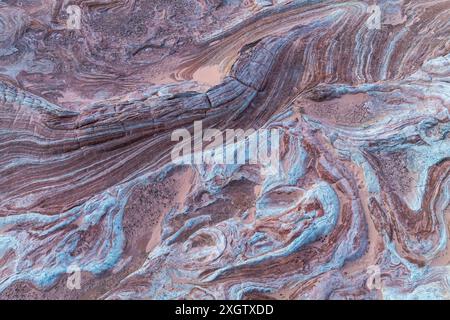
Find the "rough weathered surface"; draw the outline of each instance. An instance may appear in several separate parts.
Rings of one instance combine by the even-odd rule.
[[[0,1],[0,240],[0,298],[91,299],[250,299],[254,298],[309,299],[450,298],[449,284],[450,260],[448,238],[450,187],[450,2],[445,0],[313,1],[45,1]],[[263,174],[258,165],[175,165],[170,162],[171,134],[177,127],[192,130],[195,120],[203,120],[203,128],[277,128],[281,130],[281,174],[277,178]],[[69,267],[75,265],[81,269],[81,289],[72,291],[66,286]],[[77,5],[81,12],[80,29],[70,29],[67,23],[69,5]],[[380,28],[371,28],[371,4],[382,10]],[[374,269],[381,285],[371,285]]]

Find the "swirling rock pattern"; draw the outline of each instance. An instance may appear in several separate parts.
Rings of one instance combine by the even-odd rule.
[[[450,298],[449,212],[450,190],[450,4],[449,0],[309,1],[221,1],[217,0],[163,1],[71,1],[7,0],[0,3],[0,299],[103,299],[445,299]],[[210,128],[278,128],[281,133],[281,173],[276,177],[263,174],[258,165],[176,165],[170,162],[171,132],[179,128],[192,129],[195,120]],[[80,29],[67,28],[68,5],[80,7]],[[73,264],[80,269],[81,287],[73,290],[66,286]],[[378,285],[372,286],[373,270],[378,270]],[[378,17],[379,28],[370,24]]]

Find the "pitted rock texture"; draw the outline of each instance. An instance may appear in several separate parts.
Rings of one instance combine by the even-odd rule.
[[[162,1],[81,1],[9,0],[0,2],[0,299],[450,299],[449,213],[450,189],[450,4],[449,0],[309,1],[222,1],[218,0]],[[280,175],[266,175],[257,164],[233,165],[205,164],[177,165],[171,162],[171,132],[182,127],[192,131],[194,121],[203,121],[203,128],[230,129],[277,129],[281,132]],[[73,266],[79,268],[80,289],[69,288]],[[75,11],[68,6],[79,7],[79,29],[67,23]]]

